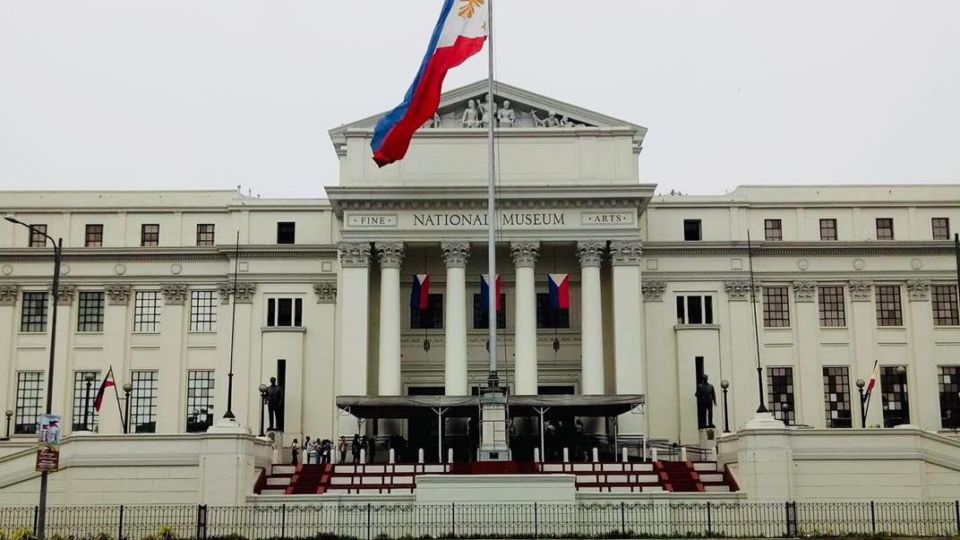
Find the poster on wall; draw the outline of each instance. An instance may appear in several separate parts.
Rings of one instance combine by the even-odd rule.
[[[42,472],[54,472],[59,470],[59,449],[61,438],[61,417],[58,415],[46,414],[40,416],[38,420],[38,437],[39,447],[37,451],[37,456],[35,470]]]

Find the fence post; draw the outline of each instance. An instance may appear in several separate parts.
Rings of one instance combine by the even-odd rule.
[[[367,540],[371,540],[371,515],[372,507],[371,503],[367,503],[367,516],[366,533],[367,531],[366,538]]]
[[[538,507],[538,503],[534,501],[534,528],[533,537],[536,538],[539,536],[539,530]]]
[[[120,505],[118,515],[118,525],[117,540],[123,540],[124,536],[123,534],[124,514],[124,505]]]
[[[453,501],[451,504],[451,536],[455,538],[456,536],[456,521],[455,508],[455,504]]]
[[[206,538],[206,521],[207,505],[198,505],[197,508],[196,531],[196,537],[198,540],[202,540]]]
[[[711,503],[707,500],[706,506],[707,528],[706,532],[707,536],[712,536],[712,522],[711,507]]]
[[[31,533],[36,534],[37,529],[38,525],[38,510],[39,510],[38,506],[34,506],[33,525],[33,529]]]
[[[786,518],[786,537],[794,537],[798,536],[797,523],[796,502],[785,502]]]
[[[960,500],[955,500],[955,513],[956,523],[958,534],[960,534]]]
[[[872,534],[876,534],[876,522],[875,507],[875,503],[872,499],[870,502],[870,506],[871,528]]]
[[[624,537],[626,536],[625,515],[625,502],[621,500],[620,507],[620,514],[621,528],[621,532]]]
[[[284,503],[281,508],[281,538],[286,537],[286,531],[285,533],[286,525],[286,504]]]

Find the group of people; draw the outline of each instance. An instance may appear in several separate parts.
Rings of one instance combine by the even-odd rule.
[[[372,438],[355,434],[351,442],[345,437],[341,437],[336,448],[337,455],[335,457],[333,442],[329,439],[312,439],[308,435],[301,445],[298,439],[294,439],[291,446],[291,464],[331,464],[336,457],[338,465],[347,463],[348,450],[352,456],[352,463],[359,463],[361,459],[361,450],[366,450],[366,462],[373,462],[375,457],[376,445]]]

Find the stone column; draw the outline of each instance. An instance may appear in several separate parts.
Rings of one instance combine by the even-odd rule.
[[[539,242],[531,241],[511,242],[511,253],[514,261],[516,278],[515,383],[514,394],[519,395],[537,395],[538,386],[536,304],[536,297],[534,269],[540,246]],[[496,290],[491,282],[491,294]],[[494,312],[490,317],[496,317]]]
[[[600,241],[579,241],[577,247],[577,254],[581,264],[581,334],[582,352],[581,395],[598,395],[604,393],[603,338],[601,296],[600,267],[606,242]],[[639,294],[639,279],[637,283]]]
[[[646,369],[643,314],[643,293],[641,285],[641,262],[642,246],[640,241],[612,241],[610,246],[613,280],[613,299],[615,383],[616,394],[646,394]],[[640,423],[640,415],[628,414],[620,416],[619,433],[641,433],[643,427]],[[660,289],[662,295],[663,286],[661,282]]]
[[[445,323],[445,395],[462,396],[469,395],[468,382],[466,300],[465,268],[469,253],[469,242],[442,242],[441,249],[446,266]]]
[[[349,243],[344,242],[339,245],[341,261],[341,296],[347,300],[339,303],[341,308],[340,334],[338,338],[340,347],[338,368],[339,374],[339,386],[337,395],[367,395],[368,329],[369,265],[370,244],[365,242]],[[356,422],[352,417],[342,416],[344,425],[340,431],[341,435],[356,432]]]
[[[16,313],[19,307],[18,302],[20,296],[19,285],[10,283],[0,284],[0,333],[0,372],[0,376],[6,381],[16,381],[16,375],[13,361],[16,349],[18,327],[15,327]],[[12,410],[15,402],[15,383],[7,383],[0,386],[0,415],[8,408]],[[4,417],[0,422],[6,422]],[[4,425],[0,425],[1,430]]]
[[[873,300],[873,283],[868,280],[851,280],[848,285],[851,299],[851,320],[847,323],[851,330],[850,341],[853,347],[855,360],[850,370],[852,411],[853,425],[859,428],[861,411],[857,389],[853,383],[859,378],[868,381],[873,369],[876,358],[876,312]],[[868,426],[883,426],[882,397],[878,379],[878,387],[874,391],[870,401],[866,424]]]
[[[381,276],[379,326],[379,363],[378,394],[382,396],[397,396],[401,394],[401,376],[400,301],[400,290],[399,275],[403,257],[403,244],[399,242],[377,242],[376,248],[381,268]]]
[[[935,431],[941,428],[941,424],[937,365],[934,359],[934,323],[930,295],[930,282],[926,280],[909,280],[906,285],[910,316],[907,320],[908,328],[908,340],[912,345],[915,368],[911,374],[908,370],[908,392],[913,392],[917,399],[911,399],[911,424],[919,425],[922,429]],[[880,394],[876,396],[880,403]],[[912,375],[914,381],[909,380]]]
[[[792,286],[795,303],[795,314],[793,323],[798,362],[794,366],[794,378],[796,423],[810,425],[820,428],[827,428],[824,407],[823,366],[818,362],[802,361],[817,358],[819,320],[819,314],[816,301],[818,292],[817,285],[814,281],[793,281]],[[854,399],[850,403],[855,406]],[[851,417],[857,416],[858,412]]]

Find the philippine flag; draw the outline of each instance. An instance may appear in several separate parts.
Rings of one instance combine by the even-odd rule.
[[[490,290],[489,292],[489,280],[487,274],[481,274],[481,283],[480,298],[483,309],[484,312],[488,312]],[[497,275],[495,284],[496,294],[495,298],[496,304],[496,311],[499,312],[503,310],[502,293],[502,289],[500,276]]]
[[[101,384],[96,395],[94,404],[96,412],[100,412],[106,390],[110,387],[115,387],[114,379],[111,368],[106,375]]]
[[[549,302],[550,308],[556,311],[569,309],[570,305],[569,286],[569,278],[568,274],[548,274]]]
[[[866,390],[864,396],[866,401],[869,402],[870,397],[875,387],[878,373],[879,362],[875,360],[875,364],[870,377],[869,381],[866,386]]]
[[[429,308],[429,300],[430,278],[429,274],[416,274],[413,279],[410,303],[412,309],[425,310]]]
[[[432,118],[439,105],[443,82],[447,71],[459,65],[482,49],[487,36],[487,11],[486,0],[444,0],[441,13],[419,70],[402,103],[381,119],[376,126],[371,146],[375,162],[381,167],[401,159],[405,156],[413,135],[427,120]]]

